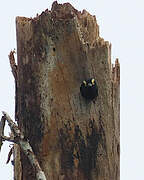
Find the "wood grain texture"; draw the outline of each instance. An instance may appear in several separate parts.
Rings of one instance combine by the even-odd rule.
[[[17,105],[18,111],[18,120],[19,126],[29,140],[42,168],[46,175],[47,179],[54,180],[119,180],[119,97],[119,83],[120,73],[118,60],[113,68],[111,64],[111,46],[108,42],[103,40],[99,35],[99,27],[97,24],[95,16],[90,15],[87,11],[80,12],[73,8],[69,3],[61,4],[54,2],[51,11],[47,10],[35,18],[31,18],[17,17],[16,21],[17,39],[18,69]],[[99,95],[95,103],[91,101],[87,101],[81,97],[79,88],[82,81],[91,77],[95,78],[97,82]],[[22,176],[22,180],[31,180],[35,179],[33,170],[25,156],[21,152]]]

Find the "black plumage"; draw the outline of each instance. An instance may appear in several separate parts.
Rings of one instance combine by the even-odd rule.
[[[98,95],[98,89],[97,84],[94,78],[93,78],[83,81],[80,87],[80,91],[82,96],[86,99],[88,100],[92,100],[96,98]]]

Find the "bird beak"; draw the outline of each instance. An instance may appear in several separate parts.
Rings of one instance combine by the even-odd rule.
[[[87,85],[91,87],[93,85],[91,83],[87,83],[89,84]]]

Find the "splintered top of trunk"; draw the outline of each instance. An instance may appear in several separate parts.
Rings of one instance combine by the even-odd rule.
[[[60,22],[66,23],[70,23],[70,21],[72,21],[76,23],[77,29],[79,33],[80,37],[80,39],[84,42],[82,43],[86,43],[90,46],[93,46],[97,41],[98,43],[100,39],[102,41],[99,43],[104,43],[104,40],[99,37],[99,27],[96,20],[96,17],[91,15],[85,10],[84,10],[81,12],[77,10],[70,4],[69,3],[59,4],[55,1],[52,6],[51,10],[50,11],[47,9],[39,15],[36,16],[38,17],[33,18],[17,17],[16,19],[16,23],[20,23],[24,25],[23,26],[29,21],[29,23],[34,23],[36,24],[44,18],[43,16],[48,16],[52,23],[56,24]]]

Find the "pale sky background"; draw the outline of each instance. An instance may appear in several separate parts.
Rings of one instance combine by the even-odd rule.
[[[59,3],[70,2],[76,9],[81,10],[85,9],[90,13],[95,16],[100,27],[100,36],[112,43],[112,63],[118,56],[121,67],[121,180],[144,180],[144,143],[143,139],[144,133],[144,122],[143,118],[144,110],[143,111],[144,99],[143,95],[144,89],[143,81],[144,73],[144,23],[144,0],[138,0],[86,0],[58,0]],[[14,81],[9,64],[8,55],[10,51],[16,47],[16,41],[15,20],[16,16],[34,17],[38,13],[51,8],[52,0],[43,0],[39,1],[35,0],[2,0],[0,4],[0,86],[0,111],[4,110],[4,111],[8,112],[11,117],[14,118],[14,98],[15,94],[14,89]],[[13,180],[13,171],[11,163],[6,166],[7,155],[9,151],[9,143],[7,143],[2,147],[2,151],[0,154],[0,180]]]

